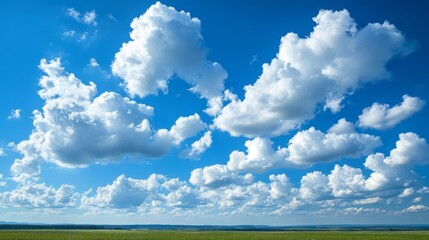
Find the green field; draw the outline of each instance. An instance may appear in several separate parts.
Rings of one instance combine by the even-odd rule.
[[[175,240],[196,240],[198,239],[207,240],[211,239],[216,240],[230,239],[237,240],[251,240],[256,239],[273,240],[280,239],[301,240],[299,239],[309,240],[356,239],[375,240],[390,239],[388,240],[399,239],[415,240],[420,239],[429,239],[429,231],[402,231],[398,232],[378,231],[335,231],[313,232],[304,231],[294,232],[251,232],[245,231],[241,232],[219,231],[150,231],[112,230],[0,230],[0,240],[21,240],[25,239],[38,240],[99,240]]]

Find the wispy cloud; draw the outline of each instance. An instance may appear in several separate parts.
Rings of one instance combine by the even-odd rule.
[[[12,108],[11,113],[8,117],[8,119],[20,119],[21,117],[21,111],[23,110],[19,109],[13,109]]]

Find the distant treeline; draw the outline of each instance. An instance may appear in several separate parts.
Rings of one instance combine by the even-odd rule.
[[[167,230],[198,231],[404,231],[429,230],[429,225],[352,225],[330,225],[308,226],[272,226],[250,225],[236,225],[230,226],[208,225],[159,225],[155,224],[151,225],[95,225],[73,224],[48,224],[4,223],[0,223],[0,230],[13,229],[19,230],[32,229],[84,230],[95,230],[99,229],[108,230]]]
[[[101,225],[51,225],[45,225],[21,224],[0,224],[0,229],[19,229],[17,230],[26,229],[66,229],[64,230],[73,229],[91,230],[100,229],[106,229],[105,226]]]

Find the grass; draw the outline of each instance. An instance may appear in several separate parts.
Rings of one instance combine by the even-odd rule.
[[[226,231],[150,231],[112,230],[0,230],[0,240],[95,240],[201,240],[254,240],[258,239],[271,240],[283,239],[286,240],[325,240],[348,239],[352,240],[356,239],[375,240],[394,240],[405,239],[410,240],[429,239],[429,231],[402,231],[398,232],[382,231],[335,231],[313,232],[305,231],[293,232],[289,231],[283,232],[274,232]]]

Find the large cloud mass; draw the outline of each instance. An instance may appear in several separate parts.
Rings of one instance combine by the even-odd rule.
[[[223,82],[227,74],[220,64],[206,60],[207,51],[202,45],[203,39],[199,19],[191,17],[189,13],[179,12],[158,2],[150,7],[145,13],[138,18],[135,18],[131,24],[132,31],[130,35],[131,41],[123,44],[119,52],[115,54],[115,59],[112,65],[112,72],[116,75],[124,79],[126,88],[131,96],[136,96],[143,97],[150,94],[157,94],[159,89],[165,92],[168,90],[168,81],[175,74],[184,80],[192,86],[191,91],[195,92],[207,99],[221,95],[224,88]]]
[[[254,84],[245,86],[245,95],[243,100],[233,100],[221,110],[220,114],[215,120],[215,125],[222,130],[229,132],[233,136],[243,135],[249,137],[282,135],[295,128],[299,127],[303,121],[313,118],[315,110],[319,104],[324,102],[325,108],[335,112],[339,111],[342,107],[341,102],[347,94],[352,94],[355,89],[369,82],[389,77],[389,73],[385,67],[386,63],[395,56],[404,56],[412,51],[413,47],[395,27],[387,22],[370,24],[359,30],[354,20],[349,15],[348,10],[334,11],[323,10],[313,19],[316,23],[313,32],[307,38],[300,38],[294,33],[289,33],[282,37],[280,47],[276,57],[269,63],[264,64],[262,74]]]
[[[25,156],[21,159],[16,160],[12,167],[12,172],[16,177],[23,174],[36,175],[40,170],[35,159],[42,159],[66,167],[84,166],[88,164],[109,161],[128,154],[139,154],[149,157],[159,157],[169,152],[170,148],[178,145],[185,139],[193,136],[207,126],[201,120],[198,114],[179,118],[170,130],[165,129],[153,130],[148,120],[153,114],[153,108],[136,102],[112,92],[105,92],[95,98],[96,86],[92,82],[88,85],[84,84],[73,74],[69,74],[61,67],[60,58],[48,62],[44,58],[39,66],[45,75],[39,80],[42,88],[39,92],[40,97],[46,101],[42,111],[34,110],[34,130],[29,139],[18,144],[17,149]]]

